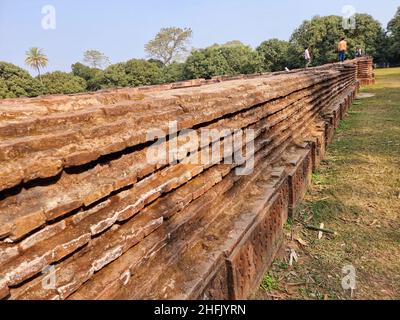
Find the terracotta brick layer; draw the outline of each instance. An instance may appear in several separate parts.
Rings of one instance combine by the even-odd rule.
[[[1,100],[0,109],[0,299],[244,299],[252,292],[271,263],[282,241],[282,228],[288,217],[296,213],[296,207],[308,188],[311,174],[319,165],[339,123],[345,116],[361,83],[373,80],[372,59],[364,58],[340,64],[332,64],[306,70],[193,80],[159,86],[128,88],[76,95]],[[254,170],[239,176],[238,169],[251,162],[251,158],[235,158],[237,154],[245,155],[253,147]],[[232,143],[229,131],[243,132],[241,146]],[[215,133],[198,143],[192,138],[202,136],[206,128]],[[166,152],[155,154],[149,162],[149,155],[156,140],[158,148]],[[212,158],[210,147],[219,154],[210,161],[198,160]],[[166,153],[172,156],[169,162],[164,159]]]
[[[357,68],[357,77],[361,83],[361,85],[370,85],[375,84],[375,75],[374,70],[373,59],[371,58],[365,57],[363,58],[359,58],[357,59],[357,63],[358,67]]]

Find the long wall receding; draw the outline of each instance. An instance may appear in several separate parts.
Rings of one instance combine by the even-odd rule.
[[[319,165],[340,121],[346,114],[362,81],[373,79],[372,59],[364,58],[343,63],[287,72],[193,80],[161,86],[119,89],[88,94],[8,100],[0,101],[0,298],[7,299],[244,299],[257,287],[282,243],[284,222],[292,215],[308,188],[312,171]]]

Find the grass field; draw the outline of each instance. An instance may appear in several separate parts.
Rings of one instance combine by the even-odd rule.
[[[271,270],[265,277],[260,289],[256,295],[256,299],[400,299],[400,68],[377,70],[377,85],[363,88],[362,92],[376,95],[369,98],[357,99],[350,111],[349,116],[341,125],[322,165],[318,172],[314,174],[312,190],[308,194],[299,211],[297,220],[289,223],[286,227],[286,245]],[[353,292],[342,288],[342,280],[346,275],[343,271],[344,266],[353,266],[355,272],[356,288]],[[325,235],[319,241],[318,233],[305,228],[306,225],[320,226],[322,222],[326,229],[336,231],[337,235]],[[289,252],[293,248],[299,257],[298,262],[289,267]]]

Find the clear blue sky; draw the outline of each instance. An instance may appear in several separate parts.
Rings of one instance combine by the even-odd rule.
[[[24,67],[24,53],[29,47],[36,46],[44,49],[50,60],[48,71],[57,70],[69,71],[72,63],[82,60],[83,52],[87,49],[97,49],[108,55],[113,63],[125,61],[131,58],[145,57],[144,44],[153,37],[161,27],[175,26],[192,28],[194,32],[192,47],[205,47],[214,43],[222,43],[232,40],[239,40],[254,47],[266,39],[272,38],[289,39],[291,32],[305,20],[317,15],[341,14],[343,5],[353,5],[358,12],[371,14],[386,27],[388,21],[394,16],[396,9],[400,4],[398,0],[276,0],[272,1],[258,0],[94,0],[0,0],[0,61],[7,61]],[[44,5],[52,5],[56,10],[56,30],[44,30],[41,25],[43,15],[41,11]]]

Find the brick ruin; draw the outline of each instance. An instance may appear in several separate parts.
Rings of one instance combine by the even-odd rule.
[[[362,86],[367,85],[371,85],[375,84],[375,77],[374,70],[373,59],[368,57],[364,57],[366,58],[361,58],[357,59],[358,68],[357,69],[357,78]]]
[[[319,165],[340,121],[344,117],[355,97],[360,84],[373,81],[372,60],[366,58],[304,70],[233,77],[219,77],[208,80],[200,79],[160,86],[120,89],[80,95],[42,97],[31,99],[2,100],[0,104],[0,299],[244,299],[257,287],[283,241],[283,226],[304,195],[310,182],[312,172]],[[189,153],[179,154],[179,161],[168,164],[150,164],[145,157],[152,143],[146,133],[152,128],[170,129],[170,121],[177,121],[177,131],[227,128],[234,129],[253,129],[255,134],[251,141],[254,145],[254,170],[252,174],[240,176],[234,170],[242,164],[211,163],[201,164],[185,162],[186,158],[202,152],[206,145],[194,146]],[[235,150],[224,147],[223,157],[230,156]],[[211,140],[218,148],[223,148],[222,139]],[[178,138],[170,134],[164,144]]]

